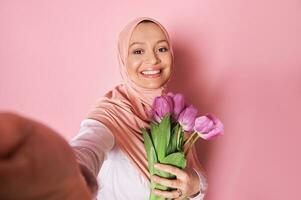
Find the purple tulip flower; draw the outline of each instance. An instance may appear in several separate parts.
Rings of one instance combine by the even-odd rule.
[[[182,112],[185,107],[185,100],[183,95],[179,93],[177,95],[176,93],[173,97],[174,105],[174,114],[176,115],[176,119],[178,117],[181,112]]]
[[[163,118],[164,118],[166,114],[172,114],[174,107],[174,105],[172,97],[168,95],[163,95],[155,98],[154,103],[153,101],[152,111],[151,111],[153,119],[159,123],[160,123]]]
[[[195,124],[194,129],[198,134],[200,137],[206,140],[210,140],[219,135],[225,134],[224,133],[224,127],[221,121],[217,118],[211,114],[207,114],[209,115],[199,117],[195,120]]]
[[[184,110],[185,106],[185,100],[183,95],[179,93],[175,94],[174,94],[171,92],[170,91],[167,95],[173,98],[174,106],[173,114],[172,114],[174,121],[177,121],[178,118],[180,113]]]
[[[168,92],[167,95],[171,97],[175,96],[174,95],[172,92]]]
[[[180,114],[178,118],[178,121],[181,126],[182,126],[183,130],[189,132],[193,130],[196,117],[198,112],[196,108],[194,106],[190,105],[190,106],[185,108]]]

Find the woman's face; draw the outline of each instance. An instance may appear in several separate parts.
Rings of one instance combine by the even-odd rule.
[[[128,73],[132,81],[143,88],[154,89],[160,88],[162,86],[167,82],[171,74],[172,70],[172,57],[167,40],[163,32],[159,26],[154,23],[149,22],[145,23],[141,23],[136,26],[131,36],[128,53],[127,66]]]

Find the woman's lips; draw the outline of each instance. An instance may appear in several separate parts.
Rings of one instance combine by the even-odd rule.
[[[140,73],[145,77],[150,78],[155,78],[160,76],[162,71],[161,69],[156,69],[152,70],[145,70]]]

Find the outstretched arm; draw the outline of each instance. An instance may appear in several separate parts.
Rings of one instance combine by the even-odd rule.
[[[102,123],[96,120],[92,119],[84,119],[81,123],[79,133],[69,142],[72,147],[76,157],[76,159],[80,166],[83,175],[94,197],[97,195],[98,187],[97,179],[96,178],[108,152],[113,148],[114,144],[114,137],[110,130],[105,127]]]

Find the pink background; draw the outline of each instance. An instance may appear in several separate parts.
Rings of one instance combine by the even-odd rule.
[[[84,118],[97,98],[117,84],[119,80],[116,53],[116,44],[118,33],[129,20],[139,16],[150,16],[160,21],[169,31],[175,48],[176,62],[176,74],[171,85],[173,91],[183,92],[190,102],[198,106],[202,115],[208,112],[214,113],[225,123],[225,135],[214,141],[207,142],[199,141],[200,159],[208,173],[209,179],[209,189],[208,200],[279,200],[285,199],[294,200],[301,199],[300,191],[301,169],[300,153],[301,95],[301,74],[300,39],[301,3],[297,0],[263,0],[257,1],[221,0],[185,1],[184,5],[171,0],[135,1],[80,1],[54,0],[50,1],[36,0],[0,0],[0,111],[8,110],[15,111],[48,124],[69,139],[78,132],[80,121]]]

